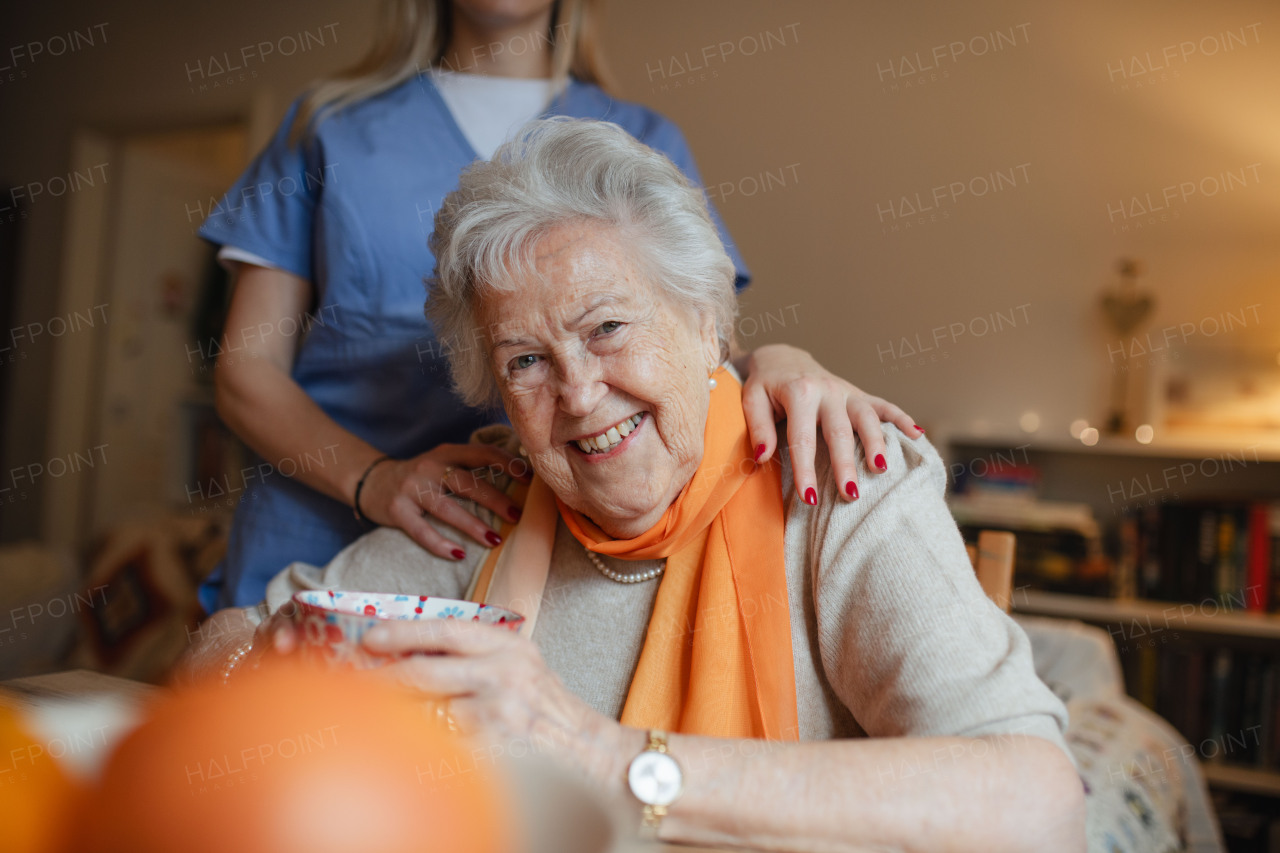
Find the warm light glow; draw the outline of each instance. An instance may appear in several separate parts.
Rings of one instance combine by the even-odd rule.
[[[1097,428],[1089,427],[1082,430],[1079,437],[1083,444],[1087,446],[1093,446],[1097,444],[1099,439],[1099,433]]]
[[[1087,420],[1083,419],[1075,419],[1070,425],[1069,429],[1071,437],[1076,439],[1080,439],[1084,431],[1089,428],[1089,424]]]
[[[1153,440],[1154,434],[1154,430],[1152,426],[1148,424],[1142,424],[1137,427],[1135,431],[1135,439],[1141,444],[1149,444]]]
[[[1041,422],[1040,416],[1035,411],[1027,411],[1022,414],[1019,420],[1020,426],[1024,432],[1030,433],[1034,433],[1040,428]]]

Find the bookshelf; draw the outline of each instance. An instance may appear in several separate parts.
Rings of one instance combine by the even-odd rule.
[[[1035,572],[1015,568],[1012,608],[1019,613],[1081,620],[1108,630],[1120,655],[1129,693],[1161,714],[1193,744],[1215,748],[1227,733],[1262,732],[1260,747],[1213,757],[1202,751],[1202,766],[1211,789],[1226,796],[1262,797],[1271,813],[1280,797],[1280,715],[1276,711],[1280,688],[1280,591],[1263,589],[1269,613],[1224,606],[1221,578],[1214,589],[1211,554],[1239,558],[1237,581],[1247,574],[1246,528],[1236,524],[1236,539],[1219,539],[1219,526],[1228,515],[1254,505],[1280,506],[1280,434],[1185,432],[1157,437],[1152,443],[1102,436],[1091,446],[1066,436],[950,433],[936,428],[930,432],[947,460],[950,490],[969,484],[970,495],[952,496],[952,509],[962,526],[1013,529],[1029,542],[1050,542],[1065,529],[1091,547],[1079,550],[1074,564],[1081,577],[1088,562],[1099,581],[1088,588],[1056,588]],[[1138,591],[1168,590],[1171,575],[1178,594],[1148,598],[1122,593],[1134,585],[1117,567],[1134,566],[1134,530],[1140,534],[1148,563],[1137,561]],[[1016,496],[1006,501],[1002,477],[1014,493],[1034,482],[1035,507],[1020,514]],[[1280,585],[1280,560],[1270,557],[1269,586]],[[1150,530],[1136,519],[1159,519]],[[1021,476],[1005,477],[1010,468],[1022,470]],[[1272,526],[1272,552],[1280,547]],[[1212,592],[1202,593],[1206,579]]]
[[[1204,764],[1203,768],[1208,785],[1212,788],[1242,792],[1280,798],[1280,773],[1222,764]]]
[[[936,439],[948,462],[952,483],[958,475],[982,475],[991,465],[1010,462],[1035,464],[1042,473],[1042,498],[1087,503],[1101,522],[1113,519],[1125,509],[1151,502],[1248,496],[1266,500],[1280,500],[1280,435],[1273,431],[1266,433],[1238,433],[1228,438],[1218,434],[1187,432],[1141,444],[1134,440],[1103,436],[1091,447],[1067,436],[942,434]]]
[[[1012,606],[1016,612],[1062,618],[1071,618],[1102,625],[1135,624],[1152,628],[1170,628],[1209,635],[1255,638],[1280,643],[1280,614],[1214,610],[1201,604],[1156,601],[1141,599],[1118,599],[1066,594],[1018,588],[1014,592]]]
[[[1075,619],[1113,630],[1138,625],[1148,632],[1181,631],[1219,637],[1252,639],[1280,645],[1280,615],[1272,613],[1186,611],[1185,603],[1130,599],[1116,599],[1064,594],[1015,587],[1012,603],[1013,612],[1031,615]],[[1202,766],[1210,788],[1280,798],[1280,771],[1206,762]]]

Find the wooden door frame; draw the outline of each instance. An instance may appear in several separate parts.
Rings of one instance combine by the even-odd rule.
[[[110,285],[114,230],[109,219],[120,187],[108,185],[108,192],[69,193],[56,312],[63,317],[92,305],[101,305]],[[108,343],[105,335],[66,335],[59,339],[53,357],[46,447],[56,453],[68,449],[90,450],[101,429],[98,420],[101,383],[96,369]],[[82,553],[90,543],[93,489],[93,477],[75,476],[46,479],[42,495],[40,538],[44,543]],[[97,164],[118,161],[124,139],[160,130],[150,125],[107,133],[83,128],[73,135],[70,170],[89,170]],[[273,93],[265,89],[255,92],[245,111],[238,115],[189,123],[167,129],[194,129],[234,121],[245,125],[250,151],[258,152],[270,137],[278,120]],[[105,462],[99,457],[99,464],[110,464],[110,448],[104,448]]]

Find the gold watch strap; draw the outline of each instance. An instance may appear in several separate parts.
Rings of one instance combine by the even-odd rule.
[[[668,736],[666,732],[661,730],[653,729],[648,731],[648,743],[645,751],[652,751],[659,752],[664,754],[668,753]]]
[[[668,810],[667,806],[662,805],[644,804],[642,812],[641,831],[641,838],[648,840],[657,840],[660,825]],[[656,752],[669,755],[667,731],[652,729],[647,732],[648,740],[644,752]]]
[[[643,809],[641,826],[642,836],[650,840],[656,839],[662,820],[667,815],[667,807],[646,804]]]

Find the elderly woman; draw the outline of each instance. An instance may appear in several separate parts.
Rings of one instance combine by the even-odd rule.
[[[471,553],[461,564],[434,558],[394,528],[370,532],[322,569],[296,564],[271,581],[266,605],[274,612],[299,588],[339,588],[497,600],[531,616],[525,636],[470,623],[388,623],[365,636],[366,649],[395,657],[387,669],[431,695],[448,697],[457,725],[497,744],[525,739],[555,752],[603,788],[636,800],[638,819],[665,839],[777,849],[1078,850],[1084,846],[1083,791],[1062,739],[1066,709],[1034,674],[1027,638],[981,591],[943,500],[944,468],[933,448],[887,427],[888,470],[869,480],[855,503],[812,489],[797,495],[787,459],[756,465],[745,427],[739,381],[724,365],[734,317],[733,270],[700,194],[668,160],[607,123],[549,120],[533,124],[491,160],[473,165],[438,213],[433,243],[438,270],[427,308],[442,341],[452,341],[453,380],[469,403],[502,401],[512,423],[483,437],[526,454],[533,471],[523,519],[496,551]],[[254,612],[222,612],[211,628],[203,660],[230,673],[241,654],[224,655],[253,632]],[[283,619],[259,627],[260,644],[292,645]]]

